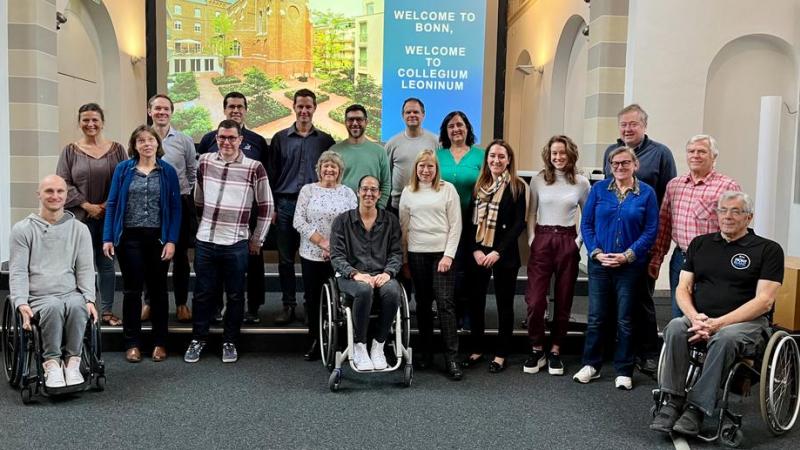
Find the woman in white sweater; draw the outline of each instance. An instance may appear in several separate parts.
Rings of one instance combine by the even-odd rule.
[[[550,375],[563,375],[564,369],[559,356],[561,342],[567,332],[580,256],[578,252],[583,241],[576,230],[578,208],[583,208],[591,186],[587,178],[577,173],[576,168],[578,153],[576,144],[567,136],[558,135],[552,137],[542,151],[543,169],[531,181],[528,232],[530,255],[527,268],[528,282],[526,293],[528,333],[532,349],[523,369],[525,373],[536,373],[547,364]],[[552,276],[556,276],[554,294],[555,310],[551,332],[551,347],[546,357],[544,352],[546,297]]]
[[[321,356],[318,342],[319,326],[317,320],[319,313],[319,299],[322,286],[333,273],[330,262],[330,248],[329,241],[332,222],[339,214],[357,207],[357,199],[355,193],[341,182],[344,171],[344,163],[339,155],[331,151],[326,151],[319,157],[316,167],[319,182],[307,184],[300,189],[293,220],[293,225],[301,237],[299,250],[304,287],[304,296],[309,333],[312,339],[310,348],[303,357],[308,361],[318,360]]]
[[[458,341],[454,297],[454,272],[451,268],[461,233],[461,212],[458,193],[451,183],[441,180],[438,160],[433,150],[424,150],[417,156],[409,185],[402,192],[399,205],[399,215],[408,262],[415,289],[417,319],[421,340],[420,362],[429,367],[432,361],[433,319],[431,310],[432,300],[436,299],[444,345],[444,354],[448,376],[454,380],[459,380],[464,376],[457,361]]]

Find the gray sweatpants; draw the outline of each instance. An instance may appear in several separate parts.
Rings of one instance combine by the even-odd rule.
[[[30,300],[30,306],[35,314],[39,313],[39,324],[42,336],[43,360],[60,359],[62,355],[62,340],[64,344],[64,353],[66,358],[81,355],[82,343],[89,317],[85,299],[78,291],[60,296],[47,296]]]
[[[700,377],[688,395],[688,401],[709,416],[713,414],[716,404],[718,392],[736,358],[741,355],[754,355],[764,341],[769,325],[766,316],[751,321],[735,324],[724,327],[711,337],[707,344],[707,354]],[[686,396],[685,387],[686,377],[689,367],[689,358],[688,329],[692,326],[690,321],[686,316],[672,319],[664,330],[665,356],[661,375],[662,391],[679,396]]]

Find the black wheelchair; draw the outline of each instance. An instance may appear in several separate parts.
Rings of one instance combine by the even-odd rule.
[[[791,430],[797,419],[800,408],[800,353],[797,343],[793,337],[784,331],[774,331],[766,344],[754,355],[741,355],[723,378],[722,394],[718,401],[719,421],[713,434],[700,434],[696,437],[705,442],[718,441],[727,447],[738,447],[742,442],[744,436],[741,430],[742,415],[730,411],[731,393],[742,397],[749,396],[754,384],[759,384],[759,400],[761,416],[772,434],[778,436]],[[707,350],[704,344],[690,346],[690,362],[686,380],[686,392],[690,391],[700,377]],[[654,418],[662,407],[667,402],[666,394],[658,388],[653,390],[654,406],[650,409]],[[662,347],[657,374],[658,386],[662,385],[662,370],[664,365],[665,347]]]
[[[362,371],[357,369],[352,358],[354,343],[354,332],[351,308],[353,301],[353,297],[340,292],[335,277],[331,277],[324,285],[321,291],[319,325],[321,360],[330,373],[329,387],[333,393],[339,390],[343,376],[342,364],[348,361],[352,370],[358,373],[391,372],[403,368],[403,384],[407,387],[411,386],[413,378],[412,351],[410,347],[410,317],[408,297],[401,285],[402,297],[392,325],[390,336],[386,345],[394,350],[390,354],[387,350],[387,357],[393,357],[394,361],[389,360],[389,366],[384,370]],[[375,301],[370,316],[371,320],[378,317],[380,303]]]
[[[41,334],[36,314],[31,322],[31,331],[24,330],[22,326],[22,317],[7,296],[3,305],[2,328],[2,349],[6,379],[13,388],[19,388],[23,404],[31,403],[33,393],[47,397],[85,391],[94,386],[96,390],[103,391],[105,387],[104,363],[101,357],[101,324],[88,320],[84,337],[80,368],[85,383],[58,388],[47,388],[44,383],[44,375]]]

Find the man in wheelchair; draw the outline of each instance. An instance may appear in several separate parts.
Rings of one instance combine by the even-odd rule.
[[[46,388],[56,388],[82,384],[84,379],[80,371],[82,345],[88,318],[96,322],[98,315],[95,306],[95,277],[92,242],[88,228],[70,212],[64,210],[67,193],[67,186],[63,178],[56,175],[48,175],[40,182],[37,192],[41,209],[15,224],[11,232],[9,274],[10,300],[21,315],[24,330],[31,330],[31,321],[36,315],[41,332],[42,356]]]
[[[337,275],[338,287],[344,293],[353,297],[354,346],[353,362],[358,370],[382,370],[388,368],[383,347],[402,296],[402,288],[395,278],[402,265],[401,230],[397,217],[376,206],[381,194],[377,177],[367,175],[358,182],[359,207],[337,216],[332,225],[330,243],[331,263]],[[368,326],[373,297],[376,293],[381,302],[380,317],[369,354],[366,348]]]
[[[704,415],[712,415],[715,409],[719,389],[726,375],[739,356],[754,354],[764,343],[769,333],[769,321],[767,315],[771,311],[776,293],[783,280],[784,253],[777,243],[756,235],[748,226],[753,216],[752,202],[746,193],[729,191],[722,194],[718,201],[716,211],[720,232],[698,236],[689,245],[676,294],[676,300],[684,316],[672,320],[664,331],[664,352],[662,357],[659,380],[661,391],[666,394],[666,400],[650,426],[652,430],[668,433],[674,431],[685,435],[696,436],[700,431]],[[687,394],[686,377],[689,368],[690,346],[706,344],[707,352],[700,376]]]

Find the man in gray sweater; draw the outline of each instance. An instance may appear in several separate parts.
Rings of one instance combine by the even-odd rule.
[[[91,238],[88,228],[64,208],[67,195],[67,186],[63,178],[56,175],[47,175],[39,184],[37,193],[40,203],[40,210],[15,224],[11,232],[9,278],[11,300],[22,316],[24,330],[30,330],[32,317],[37,314],[42,337],[43,363],[46,387],[55,388],[80,384],[84,382],[80,369],[82,342],[89,316],[96,322],[98,315],[95,305],[95,276]]]

